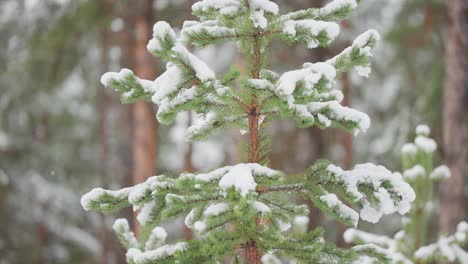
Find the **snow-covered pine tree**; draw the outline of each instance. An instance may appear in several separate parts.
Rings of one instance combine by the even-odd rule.
[[[322,128],[335,127],[357,134],[368,129],[371,119],[364,113],[341,105],[342,93],[333,89],[337,76],[353,69],[366,77],[370,72],[371,51],[379,37],[376,31],[370,30],[358,36],[351,46],[327,61],[304,64],[303,68],[279,74],[268,69],[267,59],[270,55],[269,44],[274,39],[303,44],[309,48],[329,45],[339,34],[338,21],[347,17],[357,6],[356,0],[336,0],[319,9],[314,8],[283,14],[274,2],[266,0],[203,0],[192,5],[193,13],[199,20],[185,22],[179,36],[166,21],[155,23],[153,36],[148,45],[149,52],[167,61],[166,71],[154,81],[140,79],[127,69],[105,74],[101,83],[121,93],[123,103],[130,103],[140,100],[151,101],[158,105],[157,119],[164,124],[170,124],[180,111],[194,111],[201,121],[190,127],[185,135],[188,141],[203,140],[221,130],[234,127],[248,132],[248,150],[246,163],[220,168],[207,173],[191,174],[185,173],[176,178],[163,175],[151,177],[144,183],[117,191],[95,189],[83,196],[81,201],[84,209],[110,212],[129,206],[140,209],[138,219],[143,228],[137,240],[125,220],[118,220],[114,227],[121,242],[128,250],[127,257],[128,263],[218,263],[227,256],[231,256],[234,263],[259,263],[277,260],[276,256],[293,259],[299,263],[350,263],[365,255],[385,261],[385,256],[376,251],[376,246],[358,246],[348,250],[340,249],[324,241],[321,227],[307,234],[294,236],[287,232],[295,217],[307,215],[307,206],[290,204],[287,194],[293,192],[304,195],[323,211],[346,224],[357,227],[359,217],[375,224],[383,214],[406,213],[415,197],[413,189],[399,175],[374,164],[359,164],[352,170],[346,171],[326,161],[318,162],[301,175],[287,175],[268,167],[268,149],[264,139],[266,123],[279,118],[294,118],[300,127],[318,126]],[[219,76],[186,48],[187,44],[201,48],[226,41],[236,41],[248,63],[248,73],[243,77],[236,69]],[[185,215],[185,224],[198,235],[198,239],[172,244],[164,243],[165,233],[157,225],[166,220]]]
[[[348,229],[344,234],[345,241],[349,243],[362,244],[372,243],[382,248],[382,252],[390,259],[392,264],[432,263],[435,261],[448,262],[468,263],[468,253],[462,249],[468,242],[468,222],[462,222],[458,224],[456,233],[449,236],[441,236],[437,242],[427,245],[428,240],[429,222],[433,207],[433,191],[435,183],[450,177],[450,172],[447,166],[443,165],[434,168],[434,156],[437,146],[435,141],[429,137],[430,133],[430,128],[425,125],[419,125],[416,129],[416,137],[414,143],[409,143],[403,146],[402,151],[402,163],[404,179],[412,186],[416,193],[416,200],[408,216],[402,219],[402,230],[396,233],[393,238],[381,235],[374,234],[354,229]]]

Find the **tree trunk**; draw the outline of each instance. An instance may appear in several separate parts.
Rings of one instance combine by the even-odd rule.
[[[133,170],[133,185],[143,182],[150,176],[155,174],[156,166],[155,166],[157,138],[157,124],[152,104],[138,100],[133,106],[133,161],[134,165]],[[151,35],[152,22],[153,18],[153,0],[142,0],[138,2],[139,13],[136,22],[136,30],[134,55],[135,57],[135,74],[141,78],[146,79],[154,79],[156,74],[154,62],[151,55],[147,51],[146,47]],[[138,226],[135,220],[135,231],[138,235]]]
[[[344,152],[343,157],[343,168],[347,170],[351,169],[352,165],[353,155],[353,151],[352,134],[347,132],[343,132],[342,144]],[[350,106],[351,100],[351,83],[348,74],[343,74],[341,78],[342,87],[343,95],[343,99],[342,106]],[[339,223],[336,241],[337,242],[337,246],[341,247],[345,247],[346,243],[343,236],[344,233],[347,228],[347,226],[342,223]]]
[[[248,163],[259,163],[259,123],[260,111],[257,100],[255,94],[252,94],[252,99],[248,108],[248,121],[249,127],[248,150]],[[261,64],[262,58],[261,43],[260,36],[255,34],[253,38],[253,54],[251,72],[251,77],[255,79],[260,78]],[[251,238],[245,245],[244,258],[247,264],[261,264],[261,254],[257,246],[254,238]],[[251,219],[259,225],[258,219]]]
[[[464,0],[447,0],[449,30],[448,28],[448,40],[445,54],[446,58],[444,89],[443,130],[444,143],[443,141],[445,161],[446,165],[451,169],[452,176],[442,184],[441,189],[440,212],[439,223],[441,232],[450,233],[454,231],[458,222],[464,219],[464,212],[465,206],[463,197],[464,179],[465,170],[464,165],[466,154],[466,135],[468,131],[465,131],[468,116],[466,116],[468,86],[467,81],[468,68],[467,65],[467,56],[466,52],[468,48],[467,38],[468,34],[468,3]]]
[[[98,86],[99,102],[99,123],[100,145],[99,169],[100,179],[100,185],[107,190],[108,186],[108,126],[109,96],[108,91],[105,87]],[[101,36],[100,34],[101,51],[100,55],[101,73],[103,74],[109,70],[109,55],[111,33],[108,26],[100,29]],[[109,263],[110,248],[109,237],[109,232],[106,223],[106,217],[104,214],[100,214],[101,228],[100,233],[100,237],[102,249],[101,253],[100,262],[101,264],[105,264]],[[108,0],[101,0],[100,4],[100,8],[103,14],[105,14],[107,21],[109,18],[109,14],[110,6]]]
[[[118,151],[119,171],[120,175],[118,175],[122,181],[119,185],[128,186],[132,186],[133,181],[132,177],[133,167],[133,155],[132,142],[133,138],[132,129],[133,122],[132,107],[133,106],[121,104],[115,93],[112,93],[112,98],[119,101],[116,105],[116,109],[118,112],[118,122],[114,130],[118,139]],[[126,1],[119,6],[113,5],[117,8],[121,8],[115,12],[119,13],[124,22],[124,26],[121,31],[118,32],[116,41],[121,50],[120,61],[120,67],[125,68],[134,68],[134,57],[133,53],[134,47],[134,33],[136,10],[129,1]],[[116,248],[117,258],[117,262],[120,264],[126,263],[125,258],[126,253],[123,247],[114,239],[114,247]],[[120,212],[118,217],[127,219],[130,225],[133,226],[133,213],[131,208],[125,208]]]

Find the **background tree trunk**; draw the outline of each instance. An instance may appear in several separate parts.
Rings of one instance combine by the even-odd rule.
[[[464,165],[466,154],[466,135],[468,131],[465,130],[468,116],[466,115],[468,86],[467,84],[468,80],[467,54],[468,46],[467,40],[468,34],[468,3],[464,0],[447,0],[449,30],[448,28],[448,41],[446,47],[446,62],[444,88],[443,131],[444,142],[443,142],[445,162],[451,171],[452,176],[442,184],[441,190],[440,211],[439,223],[440,225],[440,231],[446,233],[454,231],[458,222],[464,219],[464,212],[465,206],[463,196],[465,170]]]
[[[132,106],[121,104],[116,93],[112,93],[113,98],[115,98],[116,108],[118,112],[118,122],[116,125],[116,131],[118,139],[118,153],[119,169],[120,175],[118,175],[122,181],[119,185],[124,186],[133,186],[133,153],[132,144],[133,136],[132,129],[133,123]],[[134,60],[133,56],[134,44],[135,17],[136,11],[131,2],[127,1],[118,6],[113,0],[116,13],[119,13],[124,25],[117,35],[116,43],[120,48],[120,67],[132,69],[134,68]],[[126,251],[124,249],[116,239],[113,239],[117,254],[116,258],[118,263],[122,264],[126,263],[125,256]],[[119,213],[119,217],[126,218],[130,225],[133,226],[133,213],[131,208],[126,208]]]
[[[100,146],[99,165],[100,185],[107,190],[109,181],[108,180],[108,141],[109,137],[108,130],[109,95],[107,89],[98,85],[99,103],[99,128]],[[107,0],[101,0],[99,4],[100,9],[106,20],[105,26],[101,28],[100,33],[101,52],[100,53],[101,73],[103,74],[109,70],[109,54],[111,34],[108,24],[109,16],[111,8],[111,3]],[[103,214],[100,214],[101,227],[100,228],[100,237],[102,249],[101,250],[100,263],[105,264],[109,263],[110,250],[109,231],[107,227],[106,220],[107,217]]]
[[[134,165],[133,170],[133,185],[143,182],[150,176],[155,174],[156,166],[157,124],[153,107],[151,103],[140,101],[133,104],[133,161]],[[154,13],[152,0],[141,0],[137,3],[139,12],[136,22],[135,51],[134,49],[135,63],[135,74],[141,78],[146,79],[153,80],[156,76],[154,61],[148,52],[146,46],[151,36]],[[136,234],[138,234],[138,225],[134,223]]]

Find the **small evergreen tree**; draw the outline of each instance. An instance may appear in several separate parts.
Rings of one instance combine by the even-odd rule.
[[[462,222],[458,224],[456,233],[449,236],[441,236],[436,243],[427,245],[428,235],[429,230],[428,227],[433,206],[433,195],[434,183],[450,177],[450,172],[447,166],[443,165],[434,168],[434,154],[437,146],[434,140],[429,138],[430,132],[429,126],[421,125],[416,128],[416,138],[414,143],[409,143],[403,146],[402,151],[402,162],[404,179],[412,186],[416,193],[416,199],[408,217],[403,218],[402,223],[403,229],[395,234],[393,239],[385,236],[370,233],[354,229],[349,229],[345,232],[344,237],[346,242],[351,243],[362,244],[373,243],[383,248],[383,252],[391,259],[391,263],[397,264],[430,263],[434,261],[468,263],[468,253],[461,248],[468,243],[468,222]]]
[[[127,257],[128,263],[218,263],[227,256],[231,256],[234,263],[267,263],[279,261],[276,256],[291,258],[300,263],[351,263],[366,254],[383,262],[387,259],[372,245],[358,246],[348,250],[340,249],[324,241],[322,228],[303,235],[291,235],[287,231],[295,217],[307,215],[307,206],[290,204],[287,194],[293,192],[303,195],[325,212],[346,224],[357,226],[359,218],[375,223],[385,214],[408,212],[415,197],[413,189],[403,180],[401,175],[372,164],[357,165],[353,170],[346,171],[326,161],[319,161],[302,175],[290,175],[268,168],[268,142],[264,125],[273,119],[294,118],[300,127],[318,126],[322,128],[334,127],[357,134],[368,129],[371,120],[365,113],[341,105],[342,92],[332,89],[338,76],[355,68],[360,75],[367,76],[370,72],[371,51],[379,37],[376,31],[370,30],[357,37],[353,44],[334,57],[324,62],[305,63],[302,69],[286,72],[280,75],[268,69],[269,44],[274,39],[303,44],[309,48],[329,45],[339,34],[338,20],[346,18],[357,5],[356,0],[336,0],[319,9],[312,8],[280,15],[278,6],[274,2],[266,0],[204,0],[194,4],[192,8],[199,21],[186,21],[178,37],[167,22],[155,23],[153,38],[148,45],[149,52],[167,61],[166,71],[154,81],[139,79],[129,69],[105,74],[101,81],[121,94],[123,103],[130,103],[140,100],[151,101],[158,105],[157,119],[164,124],[170,124],[180,111],[194,111],[202,120],[189,128],[186,135],[188,141],[202,140],[223,129],[234,127],[248,132],[248,148],[246,163],[220,168],[207,173],[194,174],[184,173],[176,178],[164,175],[151,177],[144,183],[117,191],[94,189],[82,197],[83,209],[110,212],[131,205],[141,210],[137,217],[141,227],[138,241],[124,219],[116,221],[114,228],[122,244],[128,249]],[[241,76],[238,70],[232,70],[219,77],[201,60],[188,51],[185,45],[190,44],[200,48],[227,41],[235,41],[248,62],[248,74]],[[173,244],[165,244],[165,232],[157,225],[163,221],[184,215],[187,226],[197,233],[199,239]]]

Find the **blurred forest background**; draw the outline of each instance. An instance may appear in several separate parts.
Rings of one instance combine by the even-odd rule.
[[[164,66],[147,52],[146,47],[154,21],[164,20],[179,29],[183,21],[191,19],[190,8],[193,0],[0,0],[0,263],[124,263],[125,259],[111,228],[114,217],[132,218],[132,211],[124,211],[120,215],[104,216],[84,212],[79,203],[81,195],[95,186],[118,189],[141,181],[148,176],[165,173],[177,175],[182,171],[206,171],[222,165],[240,162],[238,147],[244,136],[237,130],[202,143],[188,144],[183,141],[184,129],[196,118],[188,114],[179,115],[174,126],[160,126],[156,123],[154,106],[143,102],[122,106],[116,93],[98,83],[102,73],[131,67],[140,78],[153,79],[161,73]],[[330,48],[313,50],[276,43],[270,48],[270,65],[279,72],[296,68],[304,62],[325,60],[349,44],[352,39],[367,28],[378,29],[383,37],[374,56],[373,72],[370,78],[362,80],[352,74],[344,76],[338,84],[345,95],[345,103],[368,113],[372,120],[371,129],[365,134],[353,137],[337,130],[299,129],[291,122],[271,123],[272,143],[271,167],[291,173],[302,172],[319,158],[327,158],[347,169],[357,162],[371,161],[400,172],[400,147],[413,136],[415,126],[422,123],[432,127],[432,136],[439,142],[438,157],[450,167],[453,177],[438,190],[431,230],[452,232],[457,222],[466,218],[467,190],[468,107],[467,26],[467,4],[459,0],[399,0],[377,1],[362,1],[354,16],[342,25],[342,33]],[[242,69],[244,64],[234,45],[220,45],[195,52],[217,71],[224,71],[234,65]],[[344,227],[320,214],[312,207],[309,228],[321,225],[326,227],[328,239],[344,246],[341,236]],[[392,234],[400,227],[397,216],[385,218],[377,225],[364,225],[359,228],[383,234]],[[324,5],[327,0],[277,0],[284,11]],[[170,241],[190,234],[180,220],[168,225]]]

